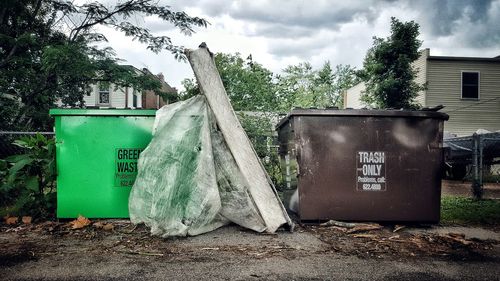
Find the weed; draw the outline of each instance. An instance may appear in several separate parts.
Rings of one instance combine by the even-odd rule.
[[[22,137],[14,142],[14,144],[24,149],[27,153],[19,155],[14,155],[6,158],[0,161],[0,206],[4,209],[8,209],[11,215],[16,215],[20,216],[27,215],[41,219],[53,216],[55,209],[55,203],[56,199],[55,192],[56,184],[55,143],[53,139],[47,138],[40,134],[32,136]]]
[[[484,199],[480,200],[471,198],[452,196],[443,196],[441,202],[441,223],[456,223],[479,224],[485,224],[496,225],[500,224],[500,200],[488,199]]]

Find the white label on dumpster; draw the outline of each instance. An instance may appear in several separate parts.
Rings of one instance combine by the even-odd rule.
[[[381,151],[358,151],[356,154],[356,182],[357,190],[362,191],[386,191],[386,177],[385,152]]]

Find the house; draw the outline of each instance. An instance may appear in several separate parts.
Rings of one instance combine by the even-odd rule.
[[[84,96],[85,105],[88,107],[111,108],[152,109],[158,109],[168,103],[173,101],[160,96],[150,90],[138,91],[131,87],[117,87],[112,83],[100,83],[91,85],[91,92],[87,95]],[[173,97],[177,96],[177,90],[173,88],[165,81],[162,73],[155,75],[145,68],[141,70],[134,68],[136,70],[152,76],[160,81],[162,85],[161,90]]]
[[[445,131],[460,136],[470,135],[479,129],[485,129],[491,131],[500,131],[500,56],[492,58],[476,57],[430,56],[430,49],[423,49],[419,58],[412,65],[418,71],[415,79],[417,83],[426,85],[426,89],[419,93],[415,100],[423,107],[433,107],[441,104],[446,107],[440,111],[449,114],[450,118],[445,124]],[[347,90],[344,94],[344,108],[362,108],[366,106],[359,100],[365,88],[362,82]]]

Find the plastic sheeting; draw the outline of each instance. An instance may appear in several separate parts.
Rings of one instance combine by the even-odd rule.
[[[129,199],[130,220],[135,224],[144,223],[151,228],[151,234],[162,236],[177,236],[196,235],[210,231],[231,222],[259,232],[266,231],[266,226],[233,157],[217,127],[214,116],[207,103],[204,96],[196,96],[188,100],[163,107],[157,112],[151,144],[141,153],[138,163],[138,174]]]

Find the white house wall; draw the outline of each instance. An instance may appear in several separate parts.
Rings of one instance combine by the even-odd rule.
[[[412,63],[412,65],[413,69],[417,72],[414,80],[417,84],[422,85],[426,85],[427,83],[427,58],[429,57],[430,51],[429,49],[425,49],[421,51],[420,50],[420,55],[418,59]],[[426,91],[424,90],[419,92],[417,98],[416,96],[415,100],[419,105],[424,106],[426,105]]]
[[[142,93],[138,93],[131,87],[129,87],[128,90],[128,94],[127,107],[129,108],[142,108]],[[133,97],[135,93],[137,96],[137,103],[136,107],[133,106]]]
[[[86,106],[96,106],[97,96],[96,94],[97,90],[97,85],[92,85],[90,86],[92,90],[91,91],[88,96],[85,94],[83,98],[84,101]]]
[[[137,94],[136,92],[137,98],[137,108],[142,108],[142,94],[143,93],[139,92]]]
[[[121,108],[125,108],[125,99],[126,101],[125,92],[125,88],[120,87],[116,87],[113,85],[111,85],[110,90],[110,107]]]
[[[346,90],[346,93],[344,97],[344,108],[349,108],[358,109],[366,107],[361,101],[361,97],[362,93],[365,89],[365,84],[362,82]]]
[[[109,107],[122,108],[129,107],[127,108],[142,108],[142,93],[139,92],[137,95],[137,106],[135,107],[133,105],[133,98],[134,90],[131,86],[127,89],[128,95],[127,102],[125,97],[126,93],[125,88],[120,87],[116,88],[113,84],[110,87],[110,102]],[[99,90],[97,85],[91,85],[92,90],[88,95],[84,95],[83,99],[84,99],[86,106],[99,106],[98,102],[98,94]]]

